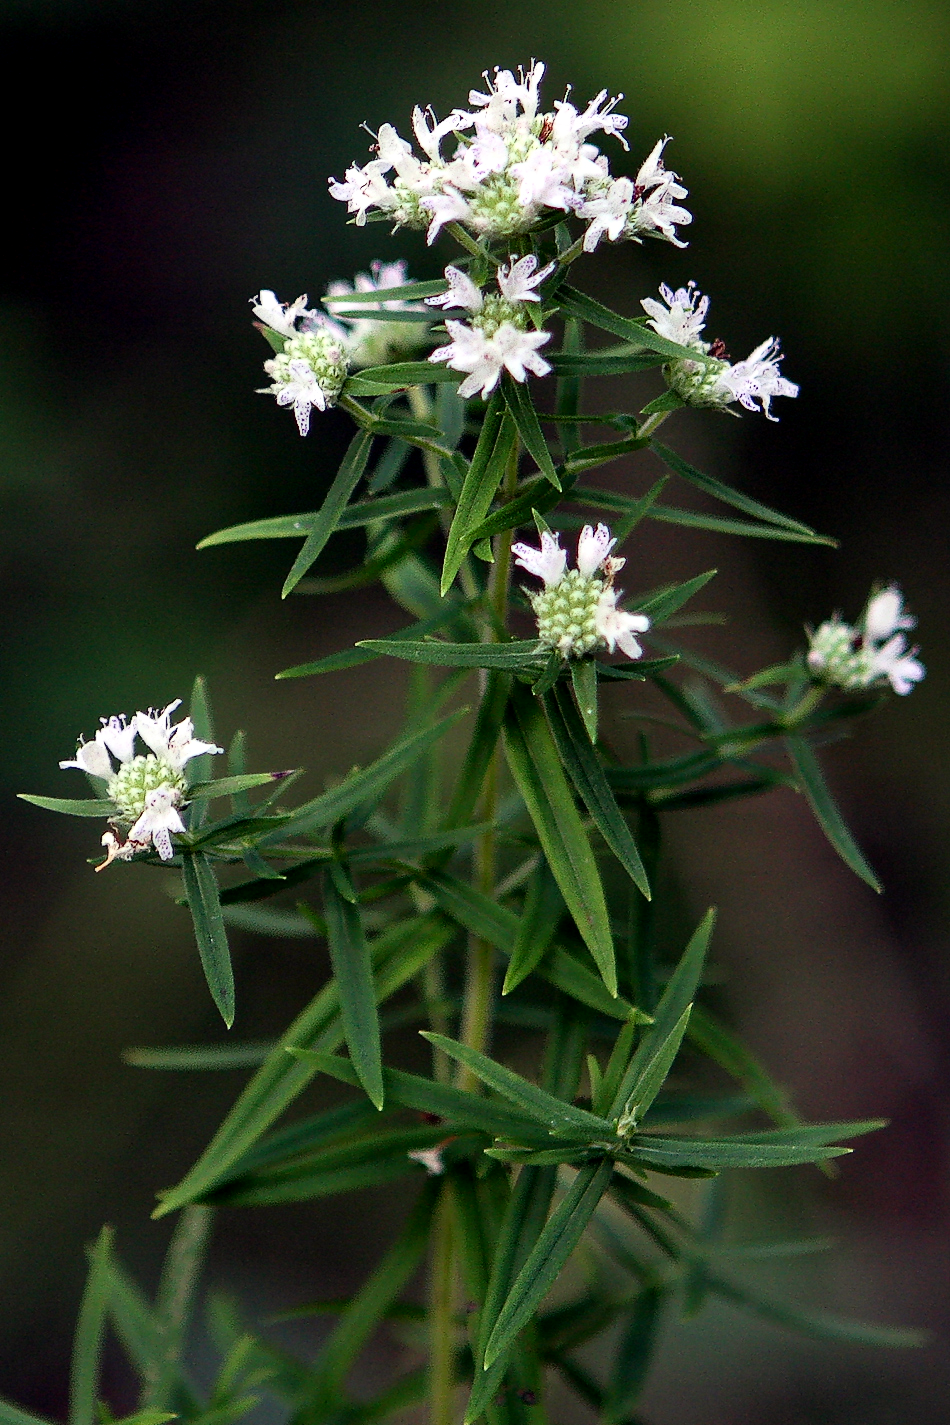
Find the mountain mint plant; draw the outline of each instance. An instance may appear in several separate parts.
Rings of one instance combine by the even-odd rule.
[[[828,734],[924,677],[897,586],[876,590],[855,627],[834,616],[782,665],[741,676],[676,637],[714,571],[648,588],[651,522],[818,546],[834,541],[703,473],[656,436],[680,407],[764,412],[799,389],[780,375],[773,337],[737,364],[702,336],[709,304],[692,283],[642,299],[643,317],[613,311],[573,284],[574,266],[607,243],[651,237],[683,248],[685,187],[663,164],[664,137],[633,176],[612,173],[629,123],[603,90],[583,109],[566,97],[542,107],[543,64],[495,72],[444,120],[420,105],[411,116],[416,149],[386,122],[375,137],[374,157],[329,186],[359,226],[377,218],[455,245],[439,277],[413,281],[401,260],[331,285],[321,305],[259,291],[252,312],[270,348],[267,392],[294,411],[301,436],[332,406],[356,431],[319,509],[239,525],[206,537],[202,549],[265,538],[301,541],[282,593],[317,594],[379,582],[410,622],[277,676],[309,679],[385,658],[411,664],[406,726],[390,746],[301,805],[283,805],[296,773],[247,773],[243,733],[231,739],[221,777],[206,692],[199,678],[188,716],[172,725],[175,709],[108,718],[62,767],[86,774],[93,798],[26,797],[47,810],[106,819],[106,861],[178,871],[210,991],[229,1028],[236,1014],[228,923],[279,936],[288,926],[327,945],[332,973],[274,1046],[136,1049],[133,1063],[166,1069],[258,1065],[204,1152],[178,1184],[161,1190],[155,1216],[178,1215],[157,1300],[153,1304],[126,1275],[105,1232],[95,1248],[74,1351],[73,1425],[92,1425],[103,1332],[114,1329],[142,1383],[135,1423],[239,1421],[257,1402],[300,1425],[358,1425],[424,1406],[433,1425],[543,1423],[553,1377],[606,1425],[634,1421],[663,1319],[716,1298],[787,1329],[869,1344],[914,1344],[918,1334],[799,1310],[725,1265],[709,1222],[729,1221],[723,1194],[733,1174],[831,1160],[880,1121],[805,1124],[765,1068],[705,1000],[711,909],[682,948],[657,902],[664,827],[681,810],[764,793],[803,794],[834,851],[874,890],[880,886],[826,788],[816,751]],[[210,1393],[191,1379],[186,1330],[214,1208],[257,1210],[385,1186],[405,1195],[405,1224],[312,1353],[294,1357],[232,1309],[211,1305],[212,1334],[223,1359]],[[371,1389],[358,1365],[371,1335],[391,1321],[407,1329],[406,1370]],[[598,710],[650,718],[648,693],[670,705],[632,757]],[[350,572],[311,574],[336,530],[365,530],[365,551]],[[340,1086],[334,1107],[284,1123],[282,1117],[317,1076]],[[400,1064],[392,1025],[419,1025],[431,1056],[429,1073]],[[662,502],[671,479],[727,506],[724,517]],[[608,414],[586,394],[600,376],[623,380],[625,410]],[[400,1301],[424,1263],[426,1287],[408,1314]],[[468,746],[450,757],[442,741],[452,729]],[[633,588],[623,607],[615,579],[624,567]],[[612,484],[588,475],[622,460]],[[573,568],[561,535],[578,531]]]

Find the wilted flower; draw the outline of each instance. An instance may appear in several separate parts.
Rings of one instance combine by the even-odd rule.
[[[916,657],[917,649],[908,647],[902,630],[915,627],[915,619],[904,613],[901,591],[892,585],[872,595],[857,626],[851,626],[837,614],[809,634],[808,668],[816,680],[837,686],[847,691],[862,691],[888,683],[898,695],[906,695],[925,675],[925,668]]]
[[[172,726],[171,715],[180,705],[180,698],[161,711],[137,712],[130,721],[123,714],[104,719],[92,742],[80,742],[75,759],[60,761],[60,768],[77,768],[104,782],[104,795],[115,807],[111,820],[129,828],[124,845],[110,830],[101,838],[109,853],[99,869],[116,859],[127,859],[152,844],[162,860],[170,860],[174,853],[169,835],[186,830],[179,811],[185,800],[186,782],[183,769],[188,761],[205,753],[216,754],[224,750],[194,736],[194,724],[189,716]],[[136,736],[150,749],[147,753],[135,755]]]
[[[712,359],[695,361],[685,358],[667,363],[662,369],[668,385],[686,404],[723,409],[736,401],[750,411],[762,410],[768,420],[775,420],[770,411],[770,401],[777,396],[797,397],[799,387],[781,376],[778,365],[781,355],[777,339],[769,336],[744,360],[733,364],[719,356],[723,343],[710,344],[701,338],[709,303],[708,297],[701,295],[692,281],[674,292],[665,283],[659,287],[665,306],[650,297],[640,302],[650,319],[648,323],[659,335],[683,345],[689,346]]]
[[[577,568],[566,569],[566,552],[560,547],[558,535],[543,531],[540,550],[519,542],[511,548],[518,564],[544,581],[545,590],[529,595],[538,623],[539,640],[546,646],[560,652],[564,658],[584,656],[604,647],[611,652],[618,646],[631,660],[642,656],[642,649],[634,634],[648,630],[651,621],[644,614],[633,614],[617,608],[620,592],[613,587],[613,578],[626,562],[610,555],[615,542],[607,526],[600,523],[595,529],[589,525],[583,527],[577,545]]]

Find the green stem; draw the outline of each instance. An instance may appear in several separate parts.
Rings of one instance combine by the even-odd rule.
[[[430,1356],[429,1360],[430,1388],[430,1425],[454,1425],[454,1327],[455,1259],[451,1205],[448,1191],[443,1188],[434,1217],[430,1293]]]
[[[827,689],[818,683],[810,687],[792,710],[782,716],[782,721],[786,728],[793,730],[798,730],[824,698]]]
[[[490,1039],[493,990],[494,947],[487,941],[473,936],[469,943],[461,1031],[462,1041],[468,1046],[485,1053]],[[507,622],[512,540],[513,532],[509,530],[496,536],[494,552],[495,560],[491,570],[488,595],[496,629],[504,629]],[[497,846],[494,832],[488,832],[478,839],[475,849],[475,882],[477,889],[490,898],[494,896],[497,873]],[[481,805],[481,820],[494,823],[497,808],[501,749],[496,746],[486,775]],[[517,488],[519,457],[519,446],[516,441],[509,460],[503,488],[503,497],[506,502],[513,498]],[[478,1081],[470,1070],[462,1068],[458,1084],[469,1091],[478,1091]],[[494,628],[486,629],[487,638],[494,639]]]

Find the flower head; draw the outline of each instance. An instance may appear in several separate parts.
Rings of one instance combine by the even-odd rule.
[[[451,342],[430,353],[430,362],[444,362],[454,370],[469,373],[458,389],[460,397],[467,398],[480,392],[484,399],[496,387],[503,371],[507,370],[515,381],[526,382],[528,371],[541,377],[550,371],[550,365],[538,352],[551,338],[550,332],[529,329],[524,304],[540,300],[535,288],[553,271],[553,263],[536,272],[537,258],[530,256],[501,265],[496,275],[498,292],[483,293],[468,275],[453,267],[446,268],[448,292],[426,300],[430,305],[461,306],[471,314],[469,324],[449,318],[445,324]]]
[[[893,584],[871,595],[857,626],[851,626],[837,614],[809,633],[808,669],[817,681],[837,686],[846,691],[864,691],[889,683],[896,694],[905,695],[925,676],[926,670],[916,657],[917,648],[909,648],[902,630],[914,627],[915,619],[903,613],[903,602],[900,590]]]
[[[309,319],[317,318],[318,313],[307,308],[307,294],[300,295],[292,304],[281,304],[276,297],[274,292],[268,289],[262,289],[258,295],[250,299],[254,315],[268,328],[286,338],[294,337],[298,329],[298,323],[303,327],[307,325]]]
[[[650,297],[640,301],[649,318],[648,325],[665,338],[693,348],[705,359],[696,361],[686,357],[664,364],[663,372],[668,385],[685,403],[700,407],[724,409],[736,402],[751,411],[761,410],[769,420],[777,420],[770,412],[770,402],[777,396],[797,397],[800,387],[781,376],[778,364],[781,358],[778,340],[769,336],[744,360],[733,364],[716,354],[723,349],[722,343],[710,344],[701,338],[709,306],[709,298],[698,291],[691,280],[686,287],[674,291],[663,283],[659,290],[665,306]]]
[[[351,165],[342,181],[330,180],[330,195],[345,203],[359,225],[364,223],[373,208],[389,216],[396,225],[428,229],[427,239],[431,244],[445,224],[460,223],[479,236],[496,239],[530,231],[549,211],[572,212],[597,195],[609,180],[609,165],[590,140],[595,133],[622,140],[627,118],[615,111],[617,102],[602,91],[581,111],[565,97],[548,113],[540,108],[540,87],[546,66],[537,60],[526,70],[499,69],[485,75],[485,88],[469,91],[469,108],[458,108],[440,122],[430,108],[415,107],[411,126],[422,157],[389,125],[382,125],[376,138],[376,157],[364,166]]]
[[[428,341],[428,327],[419,323],[374,319],[372,313],[381,311],[418,313],[425,310],[421,305],[404,299],[389,299],[347,307],[346,299],[356,293],[384,292],[388,289],[409,285],[405,261],[400,260],[392,263],[372,262],[370,274],[358,273],[352,284],[338,280],[328,287],[324,304],[341,325],[346,339],[348,366],[354,369],[390,363],[414,352]]]
[[[589,222],[583,243],[585,251],[592,252],[604,237],[613,242],[620,240],[642,241],[644,235],[661,238],[679,247],[687,245],[677,236],[676,227],[691,224],[692,214],[678,203],[689,191],[680,183],[678,175],[665,169],[662,156],[670,137],[664,137],[656,145],[639,170],[635,180],[624,177],[612,179],[605,167],[592,176],[577,210],[579,216]]]
[[[348,371],[347,355],[349,335],[346,329],[321,313],[304,312],[304,329],[296,329],[287,337],[282,350],[263,364],[273,383],[261,392],[274,395],[279,406],[292,406],[301,436],[308,434],[311,409],[325,410],[334,403],[341,390]]]
[[[60,762],[60,768],[77,768],[105,782],[105,794],[114,807],[111,822],[129,827],[124,845],[111,831],[105,833],[101,842],[107,849],[107,857],[97,870],[117,859],[127,859],[152,844],[162,860],[170,860],[174,854],[170,835],[186,830],[178,809],[185,803],[186,782],[183,770],[188,761],[203,754],[219,754],[224,749],[195,737],[190,716],[172,726],[171,715],[181,704],[178,699],[160,711],[137,712],[131,720],[122,715],[104,718],[92,742],[80,742],[75,759]],[[135,741],[138,736],[150,751],[136,754]]]
[[[616,607],[621,593],[613,587],[613,578],[626,562],[611,555],[615,541],[606,525],[584,526],[578,541],[576,569],[566,570],[566,552],[560,548],[558,535],[543,531],[540,550],[519,542],[511,548],[517,563],[544,582],[545,590],[529,595],[537,620],[540,643],[561,653],[564,658],[585,656],[604,647],[612,653],[618,646],[631,660],[642,656],[642,648],[633,634],[647,630],[651,623],[647,615],[630,613]]]

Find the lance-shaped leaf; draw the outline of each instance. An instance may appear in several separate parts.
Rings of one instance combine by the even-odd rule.
[[[298,808],[280,829],[259,838],[256,844],[261,847],[281,844],[291,837],[307,833],[318,828],[334,824],[358,806],[372,802],[380,796],[387,786],[464,716],[469,711],[463,707],[431,727],[403,738],[367,768],[353,774],[338,786]]]
[[[282,597],[287,597],[318,557],[336,528],[341,514],[365,469],[374,437],[370,431],[358,430],[354,436],[321,508],[314,519],[312,526],[283,586]]]
[[[564,901],[546,860],[541,858],[528,884],[527,892],[502,990],[502,995],[507,995],[535,969],[550,947],[559,923],[565,911]]]
[[[817,759],[810,745],[800,736],[788,736],[786,740],[787,749],[802,790],[821,828],[829,841],[847,865],[874,890],[880,893],[882,886],[851,835],[825,782]]]
[[[109,1297],[109,1263],[112,1246],[112,1231],[104,1227],[90,1256],[90,1266],[80,1307],[73,1344],[69,1389],[69,1425],[95,1425],[97,1417],[96,1407],[100,1365]]]
[[[407,389],[412,386],[450,382],[459,383],[458,373],[444,366],[421,361],[400,363],[372,368],[367,368],[349,377],[344,388],[344,395],[361,396],[374,396]]]
[[[340,530],[362,526],[377,521],[389,520],[443,506],[450,502],[449,492],[436,489],[419,488],[364,501],[347,507],[340,514],[335,527]],[[323,518],[320,510],[300,514],[275,517],[248,522],[220,530],[202,539],[195,548],[199,550],[232,543],[259,540],[307,537]]]
[[[441,593],[443,598],[450,588],[471,544],[471,531],[484,519],[496,491],[503,477],[516,437],[515,424],[506,413],[502,396],[497,390],[489,402],[471,463],[466,474],[448,537],[441,578]]]
[[[477,1050],[441,1035],[427,1031],[421,1031],[423,1037],[474,1073],[480,1080],[511,1101],[551,1133],[578,1139],[585,1142],[608,1140],[613,1136],[613,1125],[606,1120],[555,1097]]]
[[[493,1327],[485,1351],[485,1366],[489,1367],[535,1313],[579,1241],[592,1215],[610,1183],[612,1163],[606,1160],[581,1168],[562,1201],[545,1226],[514,1283]]]
[[[359,908],[344,896],[331,875],[324,879],[324,901],[332,966],[339,989],[344,1032],[348,1049],[364,1090],[377,1109],[382,1109],[384,1100],[382,1077],[380,1034],[370,951],[364,936]]]
[[[605,352],[600,350],[582,353],[553,353],[548,360],[559,377],[584,376],[607,376],[623,374],[654,368],[662,364],[664,359],[662,355],[625,344]]]
[[[640,1398],[653,1357],[656,1345],[661,1313],[668,1292],[665,1287],[654,1283],[645,1287],[638,1295],[618,1345],[612,1374],[603,1410],[603,1425],[620,1425],[631,1418]]]
[[[505,747],[509,766],[535,827],[544,853],[567,905],[611,995],[617,994],[616,962],[607,909],[594,855],[563,771],[554,741],[537,700],[525,689],[513,691],[505,721]]]
[[[820,1161],[850,1153],[850,1149],[815,1143],[783,1143],[748,1142],[738,1139],[700,1139],[664,1137],[651,1134],[635,1136],[629,1140],[629,1156],[621,1154],[621,1160],[662,1171],[666,1169],[693,1168],[719,1171],[725,1168],[775,1168]]]
[[[675,1042],[674,1055],[685,1031],[689,1010],[699,986],[709,942],[715,922],[715,909],[709,909],[691,938],[656,1008],[653,1024],[646,1033],[616,1089],[610,1108],[610,1118],[622,1114],[638,1119],[646,1112],[662,1085],[665,1074],[657,1081],[657,1068],[663,1061],[668,1047]]]
[[[362,640],[357,647],[378,655],[385,655],[420,664],[439,666],[490,668],[505,671],[537,670],[547,653],[536,640],[521,640],[504,643],[451,643],[431,638],[423,642],[391,639]]]
[[[115,804],[110,799],[67,799],[20,793],[17,798],[43,809],[80,817],[110,817],[116,814]]]
[[[381,654],[364,646],[354,646],[306,664],[294,666],[277,673],[274,677],[278,680],[310,676],[350,668],[374,661]],[[429,618],[421,620],[389,635],[387,641],[399,640],[418,641],[448,624],[458,617],[459,611],[458,606],[448,602],[447,606]]]
[[[506,375],[503,380],[502,387],[505,400],[522,442],[544,476],[557,490],[561,490],[561,482],[539,423],[538,416],[526,383],[518,383]]]
[[[681,584],[660,591],[645,598],[632,601],[638,612],[647,614],[654,625],[669,618],[713,578],[717,572],[714,568]]]
[[[233,1024],[235,1009],[235,989],[229,949],[216,878],[212,865],[205,852],[185,849],[182,853],[184,891],[191,914],[204,973],[214,1001],[228,1029]]]
[[[332,979],[299,1015],[240,1095],[199,1160],[176,1187],[161,1194],[161,1203],[153,1215],[158,1218],[204,1196],[242,1158],[310,1082],[317,1070],[312,1064],[290,1057],[288,1048],[311,1045],[330,1052],[343,1041],[338,984]],[[377,988],[376,998],[379,1004],[402,987],[451,936],[451,928],[440,915],[410,917],[384,931],[371,945]]]
[[[631,832],[619,808],[598,756],[567,689],[562,686],[555,689],[545,703],[549,723],[560,758],[602,836],[627,873],[648,900],[651,894],[645,870]]]
[[[768,507],[698,470],[676,453],[658,441],[652,440],[651,448],[669,469],[701,490],[751,516],[801,535],[815,537],[816,532],[806,525]],[[821,542],[833,543],[830,539]]]

